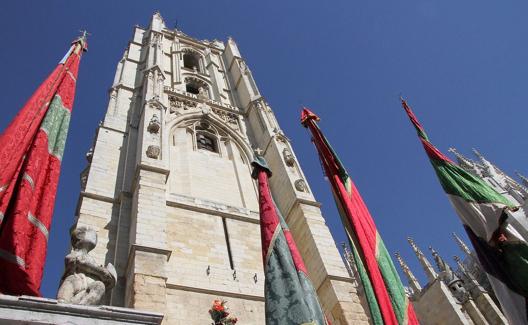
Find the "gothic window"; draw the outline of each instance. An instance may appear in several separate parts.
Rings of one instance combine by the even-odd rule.
[[[184,67],[190,69],[195,69],[200,72],[200,57],[197,53],[193,52],[188,52],[183,55]]]
[[[197,95],[199,94],[199,89],[196,84],[191,83],[187,83],[186,86],[186,92],[191,93]]]
[[[185,77],[186,92],[189,93],[196,95],[200,99],[209,99],[209,88],[207,84],[207,83],[200,79],[192,77],[187,77],[186,79]]]
[[[197,131],[196,136],[197,148],[200,149],[209,151],[217,153],[218,149],[215,137],[212,135],[202,131]]]

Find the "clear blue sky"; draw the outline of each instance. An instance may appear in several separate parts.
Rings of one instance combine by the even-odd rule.
[[[45,296],[54,297],[63,268],[63,260],[68,248],[68,229],[72,224],[79,191],[79,174],[86,165],[84,156],[91,144],[98,122],[103,118],[116,65],[130,38],[134,24],[147,26],[153,11],[159,10],[169,26],[175,23],[186,33],[200,39],[226,39],[230,34],[236,40],[253,73],[259,88],[273,108],[283,129],[289,137],[317,199],[322,202],[324,214],[337,242],[344,239],[331,195],[308,135],[298,122],[300,104],[310,107],[323,118],[320,125],[340,155],[368,205],[390,252],[400,251],[418,277],[425,279],[405,239],[410,234],[425,251],[430,243],[450,262],[452,255],[460,253],[450,238],[451,231],[462,233],[460,224],[439,185],[413,130],[398,103],[399,94],[406,96],[435,144],[445,152],[451,145],[469,155],[472,147],[477,148],[504,170],[513,174],[514,169],[528,174],[526,143],[528,66],[528,4],[524,1],[459,0],[299,1],[35,1],[3,1],[0,7],[0,59],[2,63],[0,128],[4,128],[35,89],[61,58],[81,27],[91,32],[89,53],[82,60],[72,122],[64,159],[42,291]]]

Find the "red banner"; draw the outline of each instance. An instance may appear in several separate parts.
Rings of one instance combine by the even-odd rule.
[[[66,139],[75,92],[75,87],[81,54],[86,48],[85,38],[81,37],[74,42],[64,58],[50,75],[31,97],[4,132],[0,138],[0,223],[0,268],[2,272],[0,279],[0,292],[6,294],[40,296],[40,287],[45,260],[49,234],[60,171],[60,167]]]

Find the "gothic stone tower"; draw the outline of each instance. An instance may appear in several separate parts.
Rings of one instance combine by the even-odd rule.
[[[99,245],[93,252],[100,264],[113,263],[118,271],[118,285],[107,298],[107,304],[165,313],[165,324],[210,324],[208,310],[213,300],[221,298],[228,300],[231,311],[245,324],[264,324],[263,273],[256,185],[250,176],[253,153],[256,149],[266,158],[272,169],[271,188],[277,204],[287,220],[304,259],[326,314],[333,324],[368,324],[368,319],[326,224],[286,136],[282,132],[273,112],[260,93],[234,41],[199,41],[177,30],[167,29],[161,16],[155,13],[147,29],[135,26],[133,38],[118,65],[105,118],[98,127],[93,149],[88,154],[89,165],[81,175],[82,188],[77,213],[77,225],[91,226],[99,232]]]

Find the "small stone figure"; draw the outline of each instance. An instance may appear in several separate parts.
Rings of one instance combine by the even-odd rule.
[[[157,134],[159,131],[161,125],[158,116],[155,114],[154,114],[151,119],[149,123],[147,128],[148,132],[152,133],[153,134]]]
[[[198,99],[206,100],[210,98],[209,97],[206,89],[204,88],[206,87],[199,87],[198,92],[198,96],[197,94]]]
[[[292,153],[288,148],[284,148],[283,153],[283,157],[285,162],[287,166],[292,167],[295,165],[295,159]]]
[[[242,73],[246,75],[249,75],[250,72],[248,66],[247,68],[247,64],[243,61],[240,61],[240,68]]]
[[[57,297],[59,302],[84,305],[96,305],[100,303],[106,291],[109,290],[115,286],[117,277],[116,271],[113,265],[109,263],[106,268],[96,263],[94,258],[88,254],[97,245],[97,234],[95,230],[91,228],[82,226],[71,230],[71,236],[72,252],[65,257],[65,271],[61,281]]]
[[[301,192],[308,192],[308,189],[306,183],[303,179],[297,179],[294,184],[296,189]]]

